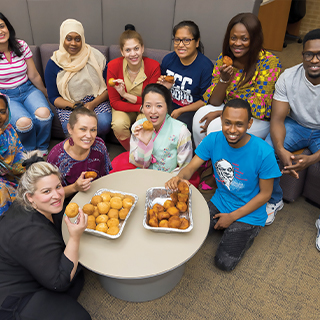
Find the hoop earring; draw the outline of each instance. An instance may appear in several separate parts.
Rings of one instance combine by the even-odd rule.
[[[74,142],[71,136],[69,139],[69,144],[70,146],[74,146]]]

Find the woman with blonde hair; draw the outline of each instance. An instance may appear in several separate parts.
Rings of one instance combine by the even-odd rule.
[[[85,38],[83,26],[79,21],[72,19],[67,19],[61,24],[60,31],[60,41],[59,50],[55,51],[47,64],[45,72],[45,79],[47,87],[49,100],[56,108],[64,133],[68,135],[67,124],[72,110],[79,104],[95,112],[98,118],[98,135],[104,139],[110,129],[111,119],[111,109],[108,100],[108,93],[105,81],[107,63],[105,58],[101,52],[85,43]]]
[[[87,320],[91,319],[90,315],[76,300],[82,289],[84,282],[84,275],[78,260],[79,245],[81,236],[87,225],[87,217],[80,208],[75,224],[71,222],[68,217],[64,218],[71,238],[65,246],[61,232],[61,225],[64,213],[63,206],[65,195],[60,179],[60,172],[56,167],[46,162],[36,154],[30,154],[25,162],[26,170],[19,183],[16,199],[7,211],[0,218],[0,319],[7,319],[78,319]]]

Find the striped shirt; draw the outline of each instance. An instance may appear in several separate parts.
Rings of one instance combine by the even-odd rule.
[[[28,78],[27,73],[27,67],[26,60],[32,58],[32,53],[28,45],[22,40],[18,40],[20,46],[20,50],[23,56],[19,57],[12,51],[10,53],[11,57],[11,61],[9,62],[3,52],[0,52],[1,56],[0,65],[0,89],[13,89],[27,82]]]

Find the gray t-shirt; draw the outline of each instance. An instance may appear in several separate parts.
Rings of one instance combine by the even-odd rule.
[[[314,85],[305,77],[305,70],[302,63],[291,68],[285,70],[280,76],[275,86],[275,91],[273,99],[283,102],[288,102],[290,106],[289,116],[301,125],[308,128],[320,130],[320,85]]]

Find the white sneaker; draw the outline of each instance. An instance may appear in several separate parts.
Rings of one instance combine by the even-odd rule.
[[[319,252],[320,250],[320,219],[317,219],[315,225],[318,230],[316,240],[316,247],[318,250]]]
[[[269,225],[272,224],[275,218],[276,213],[282,209],[284,205],[283,199],[282,201],[281,199],[278,203],[274,204],[272,204],[268,202],[266,207],[266,211],[268,215],[268,217],[266,221],[265,225]]]

